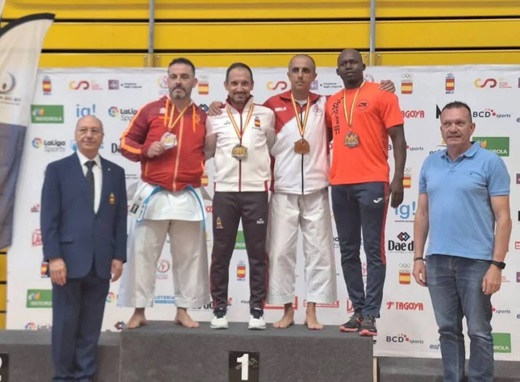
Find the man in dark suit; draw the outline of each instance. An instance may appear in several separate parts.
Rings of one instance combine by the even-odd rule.
[[[53,290],[53,314],[52,347],[55,374],[54,381],[66,381],[83,382],[92,381],[96,370],[95,356],[103,318],[106,298],[109,288],[109,280],[115,281],[120,277],[123,264],[126,260],[127,204],[124,169],[100,157],[99,151],[104,135],[102,122],[94,116],[87,116],[78,120],[75,132],[77,152],[69,157],[50,163],[47,168],[42,192],[41,219],[44,258],[48,261]]]

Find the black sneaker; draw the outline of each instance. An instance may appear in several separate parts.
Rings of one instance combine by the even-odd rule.
[[[358,331],[361,324],[362,319],[362,315],[359,313],[354,313],[356,314],[352,315],[348,321],[340,326],[339,328],[341,332],[356,332]]]
[[[215,310],[214,311],[214,316],[218,318],[222,318],[226,316],[226,309],[224,308],[219,308]]]
[[[369,315],[364,315],[363,319],[359,328],[359,334],[362,336],[377,336],[377,329],[375,323],[375,319],[373,316]]]

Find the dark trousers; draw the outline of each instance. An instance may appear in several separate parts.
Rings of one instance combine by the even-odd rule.
[[[104,311],[109,287],[109,280],[99,278],[93,266],[88,275],[79,279],[67,279],[67,283],[63,286],[53,285],[53,316],[52,339],[52,349],[55,374],[54,381],[91,382],[97,369],[96,364],[96,352],[102,324]]]
[[[357,313],[379,317],[386,271],[385,242],[385,237],[384,233],[388,203],[388,182],[370,182],[357,184],[332,186],[331,191],[333,211],[339,240],[343,273],[349,297]],[[365,294],[360,256],[361,231],[363,235],[363,241],[367,262],[366,294]]]
[[[234,250],[239,222],[241,218],[249,264],[250,308],[263,308],[266,299],[268,272],[268,257],[266,251],[266,241],[268,218],[268,192],[215,192],[213,202],[213,245],[210,274],[211,291],[214,309],[227,308],[228,296],[229,268],[231,258]]]

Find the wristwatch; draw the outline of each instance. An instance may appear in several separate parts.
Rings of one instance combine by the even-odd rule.
[[[490,263],[501,269],[504,269],[506,265],[506,263],[505,262],[501,262],[493,260],[492,259]]]

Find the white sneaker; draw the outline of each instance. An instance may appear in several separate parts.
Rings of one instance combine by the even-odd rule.
[[[256,318],[252,315],[251,314],[250,319],[248,326],[248,329],[255,330],[261,330],[266,329],[266,324],[263,315]]]
[[[212,320],[211,319],[210,328],[215,329],[228,329],[229,325],[225,315],[221,317],[217,317],[215,314]]]

